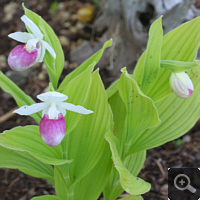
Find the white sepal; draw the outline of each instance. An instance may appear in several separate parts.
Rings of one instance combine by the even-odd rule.
[[[37,95],[37,98],[41,100],[41,101],[48,102],[60,102],[64,101],[68,99],[68,96],[58,92],[52,91],[48,91],[50,92],[43,93],[39,95]]]
[[[31,20],[25,15],[24,14],[21,18],[21,19],[25,24],[31,31],[33,34],[42,39],[43,37],[43,35],[38,27],[34,24],[32,20]]]
[[[194,90],[194,88],[193,84],[191,80],[187,74],[188,73],[182,72],[178,73],[175,73],[175,74],[177,78],[183,85],[189,89]]]
[[[56,54],[54,50],[46,41],[42,40],[43,46],[46,47],[44,48],[48,50],[51,55],[52,55],[55,60],[56,58]]]
[[[74,105],[70,103],[67,103],[63,102],[59,104],[59,107],[63,108],[70,111],[76,112],[82,114],[89,114],[94,112],[92,111],[87,109],[79,105]]]
[[[34,35],[30,33],[24,32],[14,32],[16,33],[12,33],[7,36],[10,37],[10,38],[15,40],[19,42],[26,43],[27,43],[27,41],[34,38]]]
[[[38,112],[48,107],[48,104],[44,103],[35,103],[37,104],[33,104],[29,106],[25,105],[27,106],[23,106],[13,112],[21,115],[30,115],[34,113]]]

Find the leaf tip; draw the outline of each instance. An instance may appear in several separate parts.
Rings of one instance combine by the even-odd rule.
[[[123,67],[120,71],[123,73],[127,73],[127,70],[125,66],[124,69]]]
[[[112,45],[113,39],[111,37],[111,39],[105,42],[103,46],[105,48],[110,47]]]
[[[23,9],[25,10],[26,8],[24,2],[22,4]]]

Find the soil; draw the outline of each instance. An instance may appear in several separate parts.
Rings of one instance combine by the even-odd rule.
[[[148,150],[145,164],[139,176],[152,184],[151,191],[143,195],[144,199],[155,200],[162,200],[167,199],[168,193],[168,168],[173,167],[200,167],[200,122],[196,122],[198,123],[185,135],[177,140],[156,148]],[[54,13],[52,6],[53,0],[48,1],[42,0],[25,1],[25,6],[40,15],[51,25],[61,42],[65,56],[65,64],[61,79],[78,66],[70,58],[70,52],[74,50],[84,40],[97,40],[100,35],[94,35],[93,24],[94,19],[88,23],[83,23],[77,20],[77,13],[78,9],[88,4],[92,5],[92,1],[83,0],[79,1],[72,0],[64,1],[59,0],[57,9]],[[0,70],[12,79],[29,95],[37,102],[36,95],[42,93],[48,86],[48,76],[43,64],[39,64],[23,73],[14,72],[8,67],[7,60],[9,52],[19,43],[8,38],[8,34],[18,31],[25,31],[24,23],[19,19],[24,13],[21,5],[22,1],[0,0],[0,6],[1,10],[0,15]],[[9,169],[0,169],[0,200],[28,200],[35,196],[50,194],[55,194],[54,188],[44,180],[29,176],[17,170]],[[12,110],[16,108],[16,103],[10,95],[0,90],[0,120],[1,124],[0,128],[0,132],[10,129],[19,125],[23,126],[29,124],[35,124],[34,120],[29,117],[13,115]],[[114,80],[106,70],[101,70],[102,79],[106,87]],[[99,11],[95,8],[95,14]],[[120,197],[128,195],[124,194]]]

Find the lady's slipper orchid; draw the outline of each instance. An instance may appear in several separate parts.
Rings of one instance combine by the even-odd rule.
[[[21,19],[29,29],[30,29],[32,33],[22,32],[17,32],[9,34],[8,37],[20,42],[25,43],[25,45],[19,45],[14,48],[10,53],[8,57],[8,63],[9,65],[13,70],[20,71],[24,70],[32,66],[36,63],[38,62],[42,62],[45,54],[46,49],[48,50],[51,55],[55,58],[56,58],[56,56],[55,52],[51,46],[45,41],[43,39],[44,35],[42,34],[40,30],[29,18],[24,15],[24,16],[21,17]]]
[[[64,117],[66,114],[66,110],[72,111],[75,112],[82,114],[89,114],[94,112],[79,105],[74,105],[70,103],[62,102],[68,99],[68,96],[65,95],[58,92],[55,92],[51,91],[53,92],[48,92],[38,95],[37,98],[44,102],[43,103],[39,103],[33,104],[29,106],[23,106],[13,112],[22,115],[30,115],[34,113],[38,112],[42,110],[42,115],[43,117],[41,121],[39,126],[40,128],[40,133],[43,140],[47,145],[52,146],[57,146],[61,142],[64,137],[66,129],[66,123]]]
[[[185,72],[175,73],[173,71],[170,77],[170,86],[176,95],[181,98],[187,98],[191,96],[194,90],[193,84],[191,80],[188,75]]]

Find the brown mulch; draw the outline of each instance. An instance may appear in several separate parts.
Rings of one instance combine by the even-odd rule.
[[[186,135],[177,140],[156,148],[148,150],[146,162],[139,176],[152,184],[151,192],[143,195],[144,199],[153,200],[163,200],[167,199],[168,191],[167,192],[168,185],[167,184],[168,168],[173,167],[200,167],[200,121]],[[55,1],[35,0],[25,2],[26,7],[41,15],[53,28],[61,41],[65,55],[65,66],[60,80],[67,74],[77,67],[77,64],[70,60],[69,53],[75,49],[84,40],[92,40],[95,38],[92,23],[82,23],[77,20],[76,14],[77,10],[90,1],[83,0],[79,1],[72,0],[66,1],[58,1],[59,5],[56,13],[50,14],[50,6]],[[18,44],[17,42],[8,38],[7,34],[18,31],[25,31],[24,25],[20,18],[24,13],[21,4],[21,0],[14,1],[8,0],[2,0],[0,3],[1,12],[0,13],[0,42],[1,46],[0,51],[0,69],[8,76],[12,79],[28,94],[37,102],[36,95],[43,92],[48,86],[48,76],[43,64],[39,64],[26,72],[19,78],[19,74],[10,70],[7,64],[7,57],[12,48]],[[48,194],[55,194],[53,187],[44,180],[29,176],[17,170],[5,169],[0,169],[0,200],[29,200],[34,196],[38,196]],[[7,114],[6,121],[1,122],[0,132],[10,129],[19,125],[23,126],[29,124],[36,124],[30,117],[14,115],[13,116],[11,110],[16,108],[16,104],[10,95],[0,90],[0,116]],[[102,70],[101,73],[103,81],[106,86],[111,82],[107,70]]]

